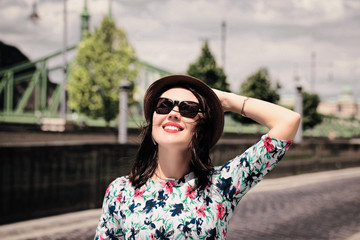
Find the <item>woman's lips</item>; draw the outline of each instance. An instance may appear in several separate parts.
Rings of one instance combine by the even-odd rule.
[[[183,128],[180,124],[172,122],[169,122],[167,123],[162,126],[164,130],[165,131],[169,133],[175,133],[180,132],[185,129],[183,129]]]

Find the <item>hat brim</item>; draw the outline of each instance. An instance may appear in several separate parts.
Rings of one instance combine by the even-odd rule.
[[[150,122],[152,118],[154,110],[154,106],[155,102],[160,95],[167,90],[174,87],[184,87],[189,86],[206,99],[207,104],[213,114],[212,122],[210,123],[214,130],[214,132],[210,147],[214,146],[222,135],[224,126],[224,114],[223,109],[221,103],[219,99],[213,90],[206,84],[202,81],[194,77],[186,75],[170,75],[159,79],[151,84],[147,90],[144,97],[144,113],[146,121]]]

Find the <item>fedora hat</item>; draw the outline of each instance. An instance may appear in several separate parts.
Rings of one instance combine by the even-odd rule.
[[[147,90],[144,97],[144,112],[145,118],[148,123],[150,122],[153,116],[155,109],[155,105],[157,100],[163,92],[171,88],[176,87],[190,87],[194,89],[199,94],[204,97],[210,110],[212,114],[210,121],[210,124],[213,130],[213,134],[211,144],[210,142],[210,147],[214,146],[222,135],[224,126],[224,114],[223,109],[221,103],[219,99],[213,90],[206,84],[202,81],[194,77],[186,75],[170,75],[159,79],[152,83]]]

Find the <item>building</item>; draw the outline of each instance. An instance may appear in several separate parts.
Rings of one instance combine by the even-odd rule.
[[[351,90],[349,87],[345,87],[340,95],[333,98],[329,100],[321,102],[318,107],[318,112],[323,114],[337,116],[337,117],[346,118],[350,118],[354,117],[355,118],[360,119],[360,101],[356,99],[353,95]]]
[[[354,117],[360,120],[360,99],[355,98],[350,87],[344,87],[341,94],[320,102],[317,110],[320,114],[336,116],[342,118],[350,118]],[[287,107],[293,107],[295,102],[294,95],[283,95],[281,97],[280,104]]]

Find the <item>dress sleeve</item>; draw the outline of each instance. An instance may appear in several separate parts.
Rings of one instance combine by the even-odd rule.
[[[113,239],[124,239],[124,235],[121,228],[120,224],[122,219],[119,219],[120,210],[120,206],[122,199],[122,191],[120,186],[119,188],[119,183],[123,182],[120,177],[109,185],[106,191],[105,196],[103,201],[102,212],[96,231],[95,235],[94,240]]]
[[[274,168],[276,164],[280,161],[289,148],[291,141],[287,141],[270,138],[267,134],[262,136],[260,140],[248,149],[242,154],[236,157],[219,168],[216,172],[214,181],[217,189],[224,198],[232,204],[236,205],[247,192],[254,186],[263,179],[264,176]]]

